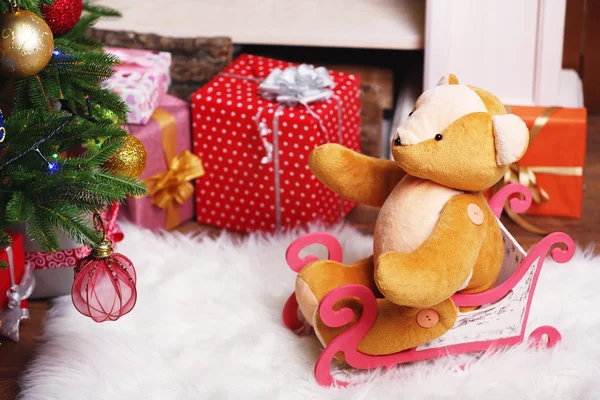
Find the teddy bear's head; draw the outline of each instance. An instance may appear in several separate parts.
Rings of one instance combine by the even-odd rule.
[[[423,93],[417,100],[413,110],[408,118],[397,130],[392,140],[392,154],[398,165],[410,175],[433,181],[442,185],[465,191],[482,191],[494,185],[505,173],[508,165],[519,160],[527,149],[529,137],[528,129],[523,121],[516,115],[508,114],[499,99],[491,93],[478,88],[459,84],[454,75],[447,75],[441,79],[437,86]]]

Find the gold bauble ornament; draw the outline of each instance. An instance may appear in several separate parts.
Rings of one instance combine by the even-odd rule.
[[[53,35],[50,28],[44,20],[32,12],[18,10],[14,12],[0,13],[0,75],[7,77],[20,79],[35,75],[45,68],[51,58],[54,47]]]
[[[146,164],[146,151],[141,141],[133,135],[127,135],[124,143],[120,150],[111,157],[103,166],[112,172],[124,174],[134,177],[138,177],[144,171]]]

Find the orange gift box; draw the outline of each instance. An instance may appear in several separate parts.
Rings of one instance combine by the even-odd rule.
[[[577,218],[581,217],[583,193],[583,171],[586,149],[587,113],[585,108],[536,107],[532,106],[508,106],[506,111],[522,117],[530,131],[530,141],[528,149],[521,160],[511,166],[510,173],[500,182],[507,183],[512,182],[525,184],[532,192],[534,200],[527,213],[533,215],[559,216]]]

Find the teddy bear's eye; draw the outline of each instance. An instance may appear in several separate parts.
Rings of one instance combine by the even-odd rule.
[[[435,140],[437,141],[441,141],[443,137],[441,134],[436,134],[435,136]]]
[[[394,141],[394,143],[396,146],[400,146],[401,144],[401,139],[398,137],[396,137]]]

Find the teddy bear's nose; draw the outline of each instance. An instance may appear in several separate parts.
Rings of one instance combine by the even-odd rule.
[[[396,146],[400,146],[401,144],[401,140],[399,136],[395,138],[394,143]]]

